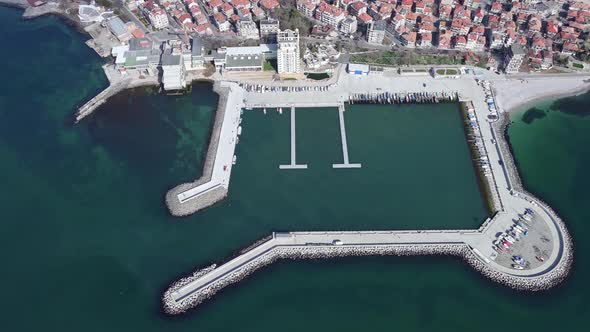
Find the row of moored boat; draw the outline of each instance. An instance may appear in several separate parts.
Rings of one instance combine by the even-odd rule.
[[[407,103],[435,103],[453,101],[458,101],[459,97],[458,92],[411,92],[407,93],[379,92],[377,93],[354,93],[349,96],[349,100],[350,104],[359,103],[396,104]]]

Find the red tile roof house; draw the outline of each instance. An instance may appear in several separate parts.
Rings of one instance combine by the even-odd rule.
[[[367,11],[367,5],[363,2],[355,2],[350,6],[349,11],[351,15],[356,16],[360,15],[360,14],[368,12]]]
[[[530,62],[531,67],[535,68],[536,69],[540,69],[542,65],[543,61],[543,56],[542,52],[535,52],[534,50],[530,50],[528,54],[529,64]]]
[[[451,18],[452,7],[449,5],[441,5],[439,8],[439,18],[442,20],[446,20]]]
[[[339,22],[345,18],[346,16],[345,12],[342,9],[322,1],[316,9],[315,18],[319,20],[323,23],[329,25],[333,27],[337,27]]]
[[[580,50],[577,44],[568,41],[564,43],[561,53],[567,55],[572,55]]]
[[[416,46],[417,34],[416,32],[411,32],[407,33],[404,33],[401,37],[401,41],[406,47],[411,48],[415,47]]]
[[[401,7],[407,10],[408,11],[410,11],[414,2],[414,0],[402,0],[401,3]]]
[[[263,10],[259,7],[253,7],[251,10],[252,14],[258,19],[264,19],[266,16],[264,10]]]
[[[393,6],[392,6],[388,4],[384,4],[379,7],[378,10],[371,14],[375,20],[387,20],[391,18],[393,11]]]
[[[426,3],[423,1],[417,1],[415,5],[415,12],[419,14],[423,14],[426,7]]]
[[[186,31],[190,32],[194,32],[197,31],[197,25],[196,25],[192,22],[186,22],[188,23],[183,23],[183,27]]]
[[[231,0],[231,4],[237,9],[244,8],[251,8],[251,4],[249,0]]]
[[[426,23],[420,23],[418,26],[418,32],[421,33],[430,33],[434,31],[435,30],[434,25],[435,24],[428,22],[424,22]]]
[[[202,14],[200,7],[196,6],[196,7],[194,6],[190,8],[191,15],[194,17],[199,14]]]
[[[228,3],[223,3],[219,8],[219,12],[223,13],[226,17],[230,17],[233,13],[234,15],[234,7]]]
[[[200,14],[196,16],[195,19],[197,23],[197,25],[201,25],[209,22],[208,18],[204,15],[202,14]]]
[[[183,14],[177,19],[179,23],[183,25],[187,23],[192,23],[192,21],[191,16],[190,16],[187,14]]]
[[[305,0],[301,1],[298,1],[297,6],[298,11],[307,17],[314,17],[316,6],[317,6],[315,2],[311,0]]]
[[[531,49],[535,52],[539,52],[545,49],[546,47],[545,39],[544,38],[539,36],[540,37],[537,37],[533,38],[531,45]]]
[[[498,14],[498,13],[502,12],[502,4],[499,2],[494,2],[491,7],[490,12]]]
[[[454,47],[458,49],[465,49],[467,41],[465,37],[466,36],[459,36],[455,37]]]
[[[473,20],[473,23],[476,24],[482,23],[483,19],[485,16],[485,15],[484,11],[480,8],[478,8],[475,12]]]
[[[451,49],[451,42],[452,36],[450,32],[446,32],[448,33],[443,33],[439,35],[438,44],[438,49],[443,50]]]
[[[416,24],[418,17],[418,15],[417,14],[413,12],[410,12],[406,14],[406,25],[409,26],[413,26]]]
[[[189,10],[193,8],[199,8],[199,6],[197,0],[185,0],[184,2],[189,9]]]
[[[480,52],[484,50],[485,46],[485,37],[481,35],[479,35],[475,33],[470,33],[467,38],[466,49],[468,49],[472,50],[476,52]]]
[[[224,32],[229,30],[230,29],[230,25],[225,16],[221,13],[216,13],[214,16],[215,21],[218,28],[220,32]]]
[[[239,8],[238,11],[238,15],[243,18],[252,18],[252,15],[249,8]]]
[[[276,0],[260,0],[259,2],[259,6],[267,12],[267,13],[276,8],[280,7],[280,5],[278,1]]]
[[[211,24],[209,23],[205,23],[203,24],[199,24],[197,27],[197,33],[200,35],[211,35],[213,32],[211,28]]]
[[[528,22],[528,27],[529,31],[534,32],[532,33],[539,32],[540,32],[542,27],[542,23],[541,19],[537,17],[531,16]]]
[[[432,34],[429,32],[425,33],[421,33],[420,36],[420,42],[419,46],[422,47],[431,47],[432,45]]]
[[[359,23],[367,25],[368,24],[372,22],[373,22],[373,18],[369,15],[367,13],[363,13],[357,16]]]
[[[207,1],[208,5],[212,10],[217,11],[217,7],[221,6],[222,2],[223,4],[222,0],[209,0]]]

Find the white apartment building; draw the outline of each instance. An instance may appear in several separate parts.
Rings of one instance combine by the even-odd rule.
[[[369,43],[376,44],[382,44],[384,39],[387,25],[385,21],[381,20],[371,23],[369,26],[367,34],[367,40]]]
[[[347,34],[354,34],[357,30],[358,26],[356,18],[352,16],[347,16],[345,19],[340,22],[340,26],[339,29],[342,33]]]
[[[299,32],[297,28],[295,31],[289,30],[279,31],[277,38],[278,44],[277,58],[278,72],[279,74],[288,73],[286,74],[295,73],[299,73],[301,70],[301,64],[299,42]]]
[[[168,27],[169,23],[168,18],[165,11],[162,9],[155,9],[151,11],[150,10],[148,17],[151,23],[154,27],[156,29],[163,29],[167,27]]]
[[[237,23],[237,30],[240,37],[251,39],[259,39],[259,32],[255,22],[249,19],[240,19]]]

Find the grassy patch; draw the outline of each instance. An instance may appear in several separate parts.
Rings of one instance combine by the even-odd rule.
[[[422,55],[411,52],[387,51],[380,52],[376,52],[364,54],[358,54],[351,56],[351,62],[358,63],[381,65],[397,66],[398,65],[452,65],[461,64],[462,60],[461,58],[447,55]]]
[[[458,70],[450,68],[439,68],[441,69],[436,69],[436,74],[441,75],[456,75],[458,74]]]
[[[314,80],[321,80],[326,79],[330,77],[327,73],[308,73],[307,76],[307,78]]]
[[[263,67],[264,71],[277,71],[277,61],[273,59],[274,60],[266,60],[264,63]]]

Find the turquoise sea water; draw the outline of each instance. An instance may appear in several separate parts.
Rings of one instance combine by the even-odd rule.
[[[576,265],[571,277],[562,287],[540,294],[518,293],[492,283],[453,258],[419,257],[348,258],[331,261],[280,262],[229,288],[187,316],[171,318],[160,313],[160,294],[173,279],[209,262],[219,260],[273,230],[465,227],[476,227],[485,216],[455,106],[406,106],[394,110],[355,106],[345,113],[351,162],[363,162],[362,170],[332,170],[330,165],[341,161],[337,110],[297,110],[298,161],[310,164],[308,173],[280,172],[277,165],[289,162],[289,114],[246,112],[228,199],[205,212],[183,219],[170,218],[163,204],[163,192],[178,183],[198,176],[217,99],[206,84],[195,86],[189,96],[177,97],[155,95],[139,90],[118,95],[82,124],[71,127],[70,116],[77,106],[105,86],[99,59],[82,43],[87,38],[53,17],[21,22],[19,11],[0,7],[0,44],[11,45],[11,52],[0,52],[3,74],[0,98],[0,204],[3,301],[0,305],[3,329],[10,331],[206,331],[396,330],[413,331],[499,330],[509,327],[535,331],[582,328],[590,311],[588,303],[590,270],[585,264],[590,248],[584,239],[590,235],[588,223],[590,117],[553,111],[527,125],[516,115],[509,135],[527,187],[558,209],[576,240]],[[537,106],[542,109],[588,109],[590,94]]]

